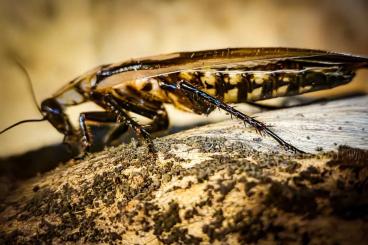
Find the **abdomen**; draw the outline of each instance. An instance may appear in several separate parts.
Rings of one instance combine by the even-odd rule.
[[[230,81],[231,87],[226,84],[221,86],[225,90],[219,94],[223,94],[223,102],[232,103],[252,101],[256,101],[278,97],[296,95],[319,90],[328,89],[350,82],[354,76],[354,72],[334,68],[324,69],[310,69],[299,71],[292,70],[288,71],[260,72],[245,72],[237,75],[235,81],[231,82],[232,78],[235,75],[229,74],[223,75],[226,81]]]
[[[278,67],[263,69],[260,67],[256,67],[245,69],[213,69],[205,71],[201,70],[184,71],[179,74],[176,80],[184,79],[205,92],[222,100],[226,103],[250,102],[278,97],[296,95],[319,90],[328,89],[345,84],[351,81],[355,75],[354,71],[340,66],[314,67],[299,67],[287,67],[287,69],[277,69]]]

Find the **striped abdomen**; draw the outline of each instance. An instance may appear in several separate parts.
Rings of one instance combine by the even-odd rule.
[[[256,70],[241,71],[237,70],[223,70],[191,71],[181,72],[177,74],[175,80],[179,80],[184,79],[205,92],[222,100],[226,103],[232,103],[263,100],[277,97],[295,95],[335,87],[350,82],[354,76],[354,72],[336,67],[320,68],[308,68],[300,70],[293,69],[268,71]]]

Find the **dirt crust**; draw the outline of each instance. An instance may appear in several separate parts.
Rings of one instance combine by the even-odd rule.
[[[72,161],[45,175],[31,180],[19,187],[1,206],[0,242],[26,244],[38,242],[118,243],[129,244],[153,243],[176,244],[205,244],[217,242],[244,244],[262,242],[283,243],[294,242],[303,244],[316,243],[346,243],[363,244],[368,233],[368,151],[341,146],[337,153],[321,153],[317,155],[291,155],[284,152],[262,153],[239,141],[230,141],[223,137],[216,138],[197,136],[182,139],[174,136],[155,139],[156,154],[149,153],[146,146],[126,145],[107,149],[80,162]],[[193,154],[200,161],[194,161]]]

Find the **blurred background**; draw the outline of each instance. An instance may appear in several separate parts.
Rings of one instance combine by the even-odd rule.
[[[27,85],[24,75],[11,59],[16,56],[26,68],[31,76],[38,103],[52,94],[61,86],[92,67],[105,63],[118,62],[132,58],[171,52],[232,47],[283,46],[322,49],[364,55],[368,56],[368,1],[362,0],[349,1],[343,0],[307,0],[303,1],[287,0],[256,0],[226,0],[157,0],[153,1],[123,0],[81,0],[75,1],[51,0],[0,0],[0,129],[20,120],[40,117]],[[63,137],[46,122],[22,125],[0,135],[0,157],[21,153],[44,146],[61,142]],[[336,89],[331,93],[344,93],[354,91],[368,91],[368,71],[361,71],[353,83]],[[172,124],[186,123],[187,114],[169,114]],[[90,109],[93,105],[82,106],[68,111],[75,121],[79,112]],[[320,96],[329,96],[324,93]]]

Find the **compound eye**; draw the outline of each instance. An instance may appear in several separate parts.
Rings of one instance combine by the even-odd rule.
[[[60,108],[46,107],[45,108],[45,112],[53,114],[59,114],[62,112],[58,109]]]
[[[54,99],[50,98],[45,100],[41,103],[41,110],[47,114],[61,114],[63,110],[62,109],[59,103]]]
[[[55,100],[55,99],[51,98],[43,101],[41,105],[41,109],[44,114],[44,117],[60,132],[66,135],[71,133],[72,128],[66,116],[67,115],[64,115],[62,106]]]

